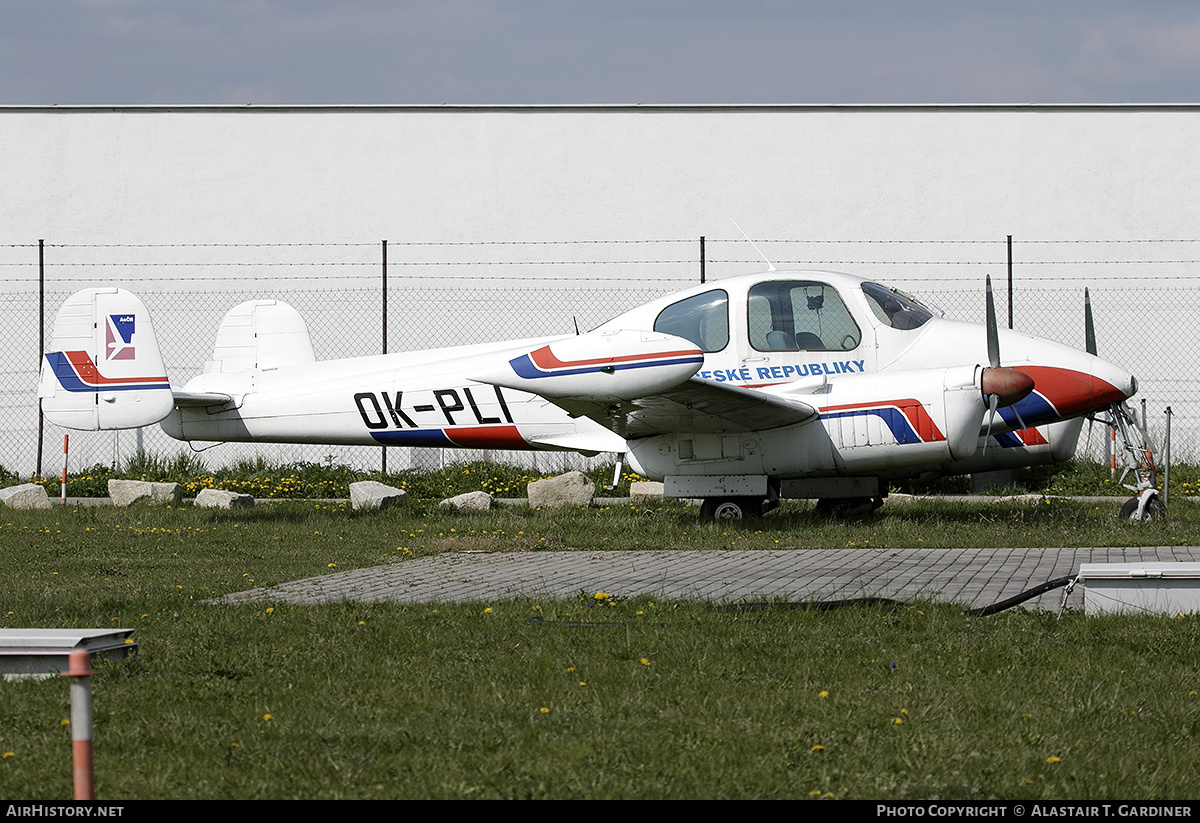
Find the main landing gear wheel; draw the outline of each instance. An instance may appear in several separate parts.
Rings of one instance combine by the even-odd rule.
[[[702,504],[700,514],[702,519],[718,520],[729,519],[743,519],[762,516],[763,510],[763,501],[755,498],[706,498]]]
[[[865,516],[875,511],[883,505],[883,498],[876,498],[863,497],[859,498],[820,498],[815,505],[815,513],[823,515],[850,516]]]
[[[1140,519],[1144,521],[1157,520],[1166,516],[1166,506],[1156,497],[1151,497],[1146,503]],[[1139,498],[1134,497],[1124,503],[1120,511],[1120,519],[1125,520],[1137,520],[1136,514],[1139,504]]]

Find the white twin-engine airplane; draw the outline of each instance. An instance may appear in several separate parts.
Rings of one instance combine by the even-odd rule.
[[[704,499],[704,517],[740,517],[760,514],[786,497],[881,503],[889,480],[927,475],[966,473],[1068,460],[1073,456],[1084,417],[1133,396],[1137,382],[1130,373],[1087,352],[1023,333],[997,329],[989,281],[986,325],[950,321],[906,294],[845,273],[772,271],[704,284],[636,308],[585,334],[317,362],[306,325],[294,308],[273,300],[242,303],[224,317],[206,371],[178,389],[169,383],[146,308],[136,296],[120,289],[88,289],[69,297],[57,316],[52,346],[43,363],[39,395],[46,418],[60,426],[84,430],[132,428],[158,422],[170,436],[182,440],[554,450],[617,454],[640,476],[664,479],[668,497]]]

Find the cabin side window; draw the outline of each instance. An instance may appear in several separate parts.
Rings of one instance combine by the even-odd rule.
[[[862,285],[862,289],[867,298],[868,304],[872,311],[881,322],[895,329],[906,330],[918,328],[933,317],[933,313],[910,296],[896,290],[874,283],[869,282]]]
[[[811,281],[768,281],[756,285],[749,291],[748,310],[748,330],[751,346],[759,351],[848,351],[857,347],[861,340],[861,332],[835,288],[827,284]]]
[[[672,304],[660,312],[654,323],[654,331],[673,335],[689,340],[705,352],[715,352],[723,350],[729,343],[728,296],[724,290],[719,289],[700,294]]]

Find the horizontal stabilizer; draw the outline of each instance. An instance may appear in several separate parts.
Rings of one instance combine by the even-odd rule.
[[[232,402],[233,397],[228,394],[216,392],[189,392],[174,390],[174,404],[179,407],[204,407],[222,405]]]
[[[114,288],[92,289],[77,292],[65,301],[57,314],[50,349],[43,361],[38,394],[45,418],[55,425],[80,430],[139,428],[159,421],[173,409],[173,397],[147,309],[140,299],[128,291]]]

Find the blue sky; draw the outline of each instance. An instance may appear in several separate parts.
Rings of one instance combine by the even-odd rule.
[[[993,0],[843,0],[839,2],[764,0],[608,0],[602,3],[561,0],[396,0],[203,0],[0,0],[0,104],[673,103],[832,103],[985,102],[1048,103],[1195,102],[1200,99],[1200,4],[1170,0]]]

